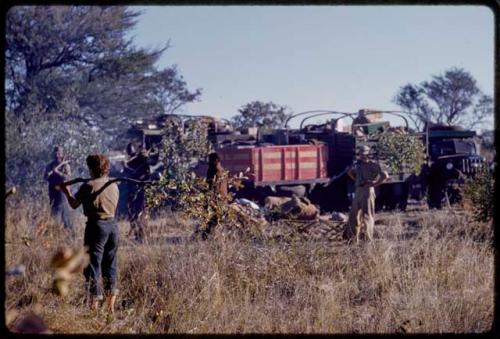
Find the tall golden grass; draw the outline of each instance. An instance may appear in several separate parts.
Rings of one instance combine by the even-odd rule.
[[[71,293],[64,298],[51,293],[53,275],[49,267],[51,257],[59,246],[81,247],[84,223],[82,215],[76,219],[78,238],[72,242],[49,217],[47,205],[13,202],[7,205],[5,231],[6,267],[24,263],[26,270],[25,277],[9,277],[6,281],[6,308],[7,312],[17,311],[8,325],[11,329],[20,317],[35,308],[53,333],[76,333],[399,333],[463,333],[488,331],[492,327],[494,305],[492,232],[490,225],[470,221],[467,216],[455,211],[426,211],[377,215],[376,240],[372,243],[348,246],[340,242],[296,240],[256,240],[241,238],[218,232],[208,241],[179,242],[171,241],[174,236],[187,237],[192,233],[192,224],[174,219],[170,214],[150,222],[148,242],[142,245],[135,244],[126,239],[129,224],[120,221],[122,238],[119,253],[119,286],[121,290],[114,319],[110,323],[104,313],[94,315],[86,305],[83,274],[71,283]]]

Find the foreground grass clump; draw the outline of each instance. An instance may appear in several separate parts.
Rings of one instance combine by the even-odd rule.
[[[151,222],[149,245],[136,245],[125,239],[128,223],[120,222],[122,237],[119,253],[120,293],[114,320],[107,323],[105,313],[93,316],[86,306],[82,274],[71,285],[71,293],[66,297],[58,297],[51,292],[52,275],[49,267],[51,255],[62,245],[82,245],[83,219],[78,217],[77,239],[73,244],[48,217],[47,207],[14,203],[6,208],[6,266],[25,264],[25,277],[11,277],[6,280],[6,311],[16,310],[17,318],[35,308],[53,332],[81,333],[395,333],[483,332],[491,329],[493,317],[493,252],[490,226],[471,222],[464,215],[442,211],[377,215],[376,242],[350,247],[340,242],[268,240],[247,240],[218,232],[210,241],[169,241],[178,238],[186,239],[192,231],[191,225],[167,216]]]

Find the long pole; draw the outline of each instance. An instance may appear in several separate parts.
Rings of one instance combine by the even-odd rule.
[[[116,178],[109,181],[108,182],[109,184],[121,181],[129,182],[139,184],[151,184],[158,183],[155,181],[142,181],[129,178]],[[55,186],[69,186],[78,183],[89,182],[87,181],[94,180],[91,178],[76,178],[62,183]]]
[[[427,164],[429,165],[430,160],[429,155],[429,119],[427,115],[426,120],[426,148]]]

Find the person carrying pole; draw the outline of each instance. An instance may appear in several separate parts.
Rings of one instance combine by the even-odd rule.
[[[74,197],[68,187],[72,182],[61,183],[59,187],[66,197],[71,207],[75,209],[82,205],[87,221],[84,236],[84,246],[88,247],[90,259],[89,265],[84,270],[88,290],[92,298],[92,306],[96,311],[104,297],[103,290],[100,280],[102,274],[104,288],[104,292],[107,296],[107,303],[108,309],[113,315],[116,296],[118,292],[117,283],[117,254],[119,235],[117,223],[114,218],[119,198],[119,192],[117,184],[108,177],[110,165],[109,160],[101,154],[87,156],[86,162],[91,176],[91,180],[85,180]]]
[[[373,240],[374,219],[375,209],[375,188],[387,180],[389,176],[387,172],[383,171],[378,163],[369,159],[368,155],[371,149],[365,145],[357,149],[358,160],[347,172],[350,178],[355,181],[355,194],[352,203],[346,233],[347,238],[351,241],[354,236],[358,244],[363,223],[366,228],[366,234],[369,240]]]
[[[49,200],[51,208],[51,214],[58,222],[62,222],[65,230],[69,232],[72,238],[76,237],[74,231],[68,205],[62,192],[56,189],[56,185],[61,183],[68,179],[71,175],[71,169],[68,160],[65,160],[64,152],[62,146],[56,146],[53,153],[54,159],[46,167],[44,175],[44,178],[48,183]]]
[[[133,182],[128,182],[127,191],[127,197],[128,217],[131,227],[129,235],[133,235],[135,241],[142,243],[144,240],[144,227],[143,223],[140,219],[145,207],[145,192],[143,187]],[[127,147],[127,152],[131,158],[124,164],[124,166],[126,177],[136,180],[142,181],[150,178],[149,153],[148,151],[144,149],[129,151],[129,147]]]

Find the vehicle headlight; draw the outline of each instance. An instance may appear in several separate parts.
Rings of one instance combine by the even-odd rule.
[[[148,124],[148,129],[156,129],[157,127],[157,125],[155,124]]]
[[[451,170],[453,169],[453,163],[450,162],[446,164],[446,169]]]

